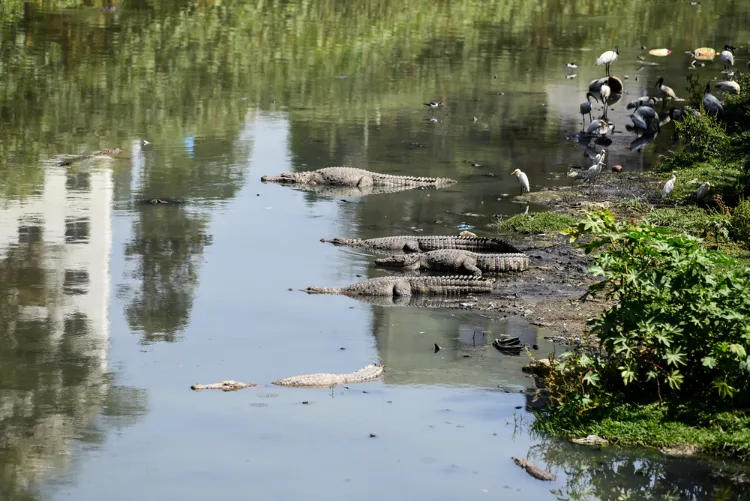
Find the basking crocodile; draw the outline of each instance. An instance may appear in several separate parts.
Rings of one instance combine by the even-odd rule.
[[[484,254],[464,250],[445,249],[422,253],[402,254],[374,260],[377,266],[402,268],[408,270],[420,270],[443,271],[461,273],[468,273],[481,277],[483,272],[523,271],[528,269],[528,256],[522,253]]]
[[[377,173],[351,167],[327,167],[312,171],[282,173],[278,176],[261,176],[261,182],[288,183],[302,185],[315,185],[344,186],[365,188],[372,186],[399,186],[407,188],[426,187],[439,187],[456,183],[458,181],[447,178],[438,178],[394,175]]]
[[[327,387],[373,381],[382,377],[384,369],[382,365],[376,364],[370,364],[355,372],[339,374],[319,373],[294,376],[280,379],[271,383],[275,385],[295,387]],[[206,389],[216,389],[224,391],[233,391],[249,387],[254,387],[257,385],[250,383],[243,383],[231,380],[227,380],[219,383],[205,384],[195,384],[190,387],[197,392]]]
[[[490,293],[495,279],[482,279],[477,277],[461,276],[443,276],[411,277],[405,276],[403,277],[379,277],[364,280],[342,288],[318,287],[309,287],[302,290],[310,294],[338,294],[356,296],[360,295],[367,296],[400,296],[423,295],[452,295],[474,293]]]
[[[333,243],[334,245],[369,248],[376,250],[400,250],[404,252],[425,252],[444,249],[453,249],[477,252],[516,253],[521,252],[515,246],[499,238],[491,237],[463,236],[394,236],[366,239],[353,239],[343,238],[321,239],[321,242]]]
[[[334,198],[361,197],[372,195],[387,194],[415,189],[417,186],[401,185],[388,185],[346,186],[334,185],[312,184],[295,184],[292,188],[299,191],[312,192],[320,196]]]
[[[106,149],[93,152],[93,153],[75,156],[71,158],[57,162],[57,166],[67,166],[77,162],[93,158],[110,158],[115,155],[121,152],[121,148],[112,148],[110,149]]]

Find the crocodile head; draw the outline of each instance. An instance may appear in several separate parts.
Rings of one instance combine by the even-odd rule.
[[[417,253],[412,253],[408,254],[393,255],[389,257],[381,258],[375,260],[375,264],[379,266],[390,267],[404,267],[416,264],[420,259],[420,255]]]
[[[285,172],[277,176],[261,176],[261,182],[290,183],[298,183],[302,184],[310,182],[313,172]]]

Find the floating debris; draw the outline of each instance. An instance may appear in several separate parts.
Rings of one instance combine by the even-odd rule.
[[[662,49],[650,49],[648,53],[653,56],[662,57],[667,56],[671,54],[671,50],[664,48],[660,48]]]

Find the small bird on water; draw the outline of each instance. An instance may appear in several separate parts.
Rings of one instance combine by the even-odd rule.
[[[573,62],[570,62],[566,64],[566,68],[569,69],[574,69],[578,68],[578,66],[577,64]]]
[[[423,104],[429,107],[431,109],[436,109],[442,105],[444,103],[440,102],[438,102],[432,101],[434,102],[425,103]]]
[[[519,169],[515,169],[511,174],[518,177],[519,182],[521,190],[521,195],[525,192],[530,192],[530,187],[528,179],[525,173],[524,173]]]

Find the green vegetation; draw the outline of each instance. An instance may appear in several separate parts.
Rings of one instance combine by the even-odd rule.
[[[700,446],[713,453],[750,457],[750,433],[741,425],[750,419],[745,413],[750,406],[750,271],[736,265],[731,258],[705,247],[697,237],[682,235],[650,224],[617,222],[608,211],[588,215],[570,233],[572,242],[587,236],[588,242],[576,245],[589,253],[597,251],[591,273],[604,279],[588,288],[592,294],[602,293],[616,301],[615,305],[589,321],[590,333],[597,338],[598,344],[550,358],[553,367],[546,379],[552,402],[534,426],[539,429],[568,435],[598,433],[615,441],[661,446],[686,444]],[[739,424],[735,427],[726,427],[733,419]],[[713,433],[720,426],[723,434]]]
[[[570,216],[563,214],[552,212],[538,212],[540,213],[522,214],[515,215],[511,217],[499,219],[495,224],[498,231],[505,232],[515,232],[529,234],[545,233],[564,230],[576,224],[577,220]]]

